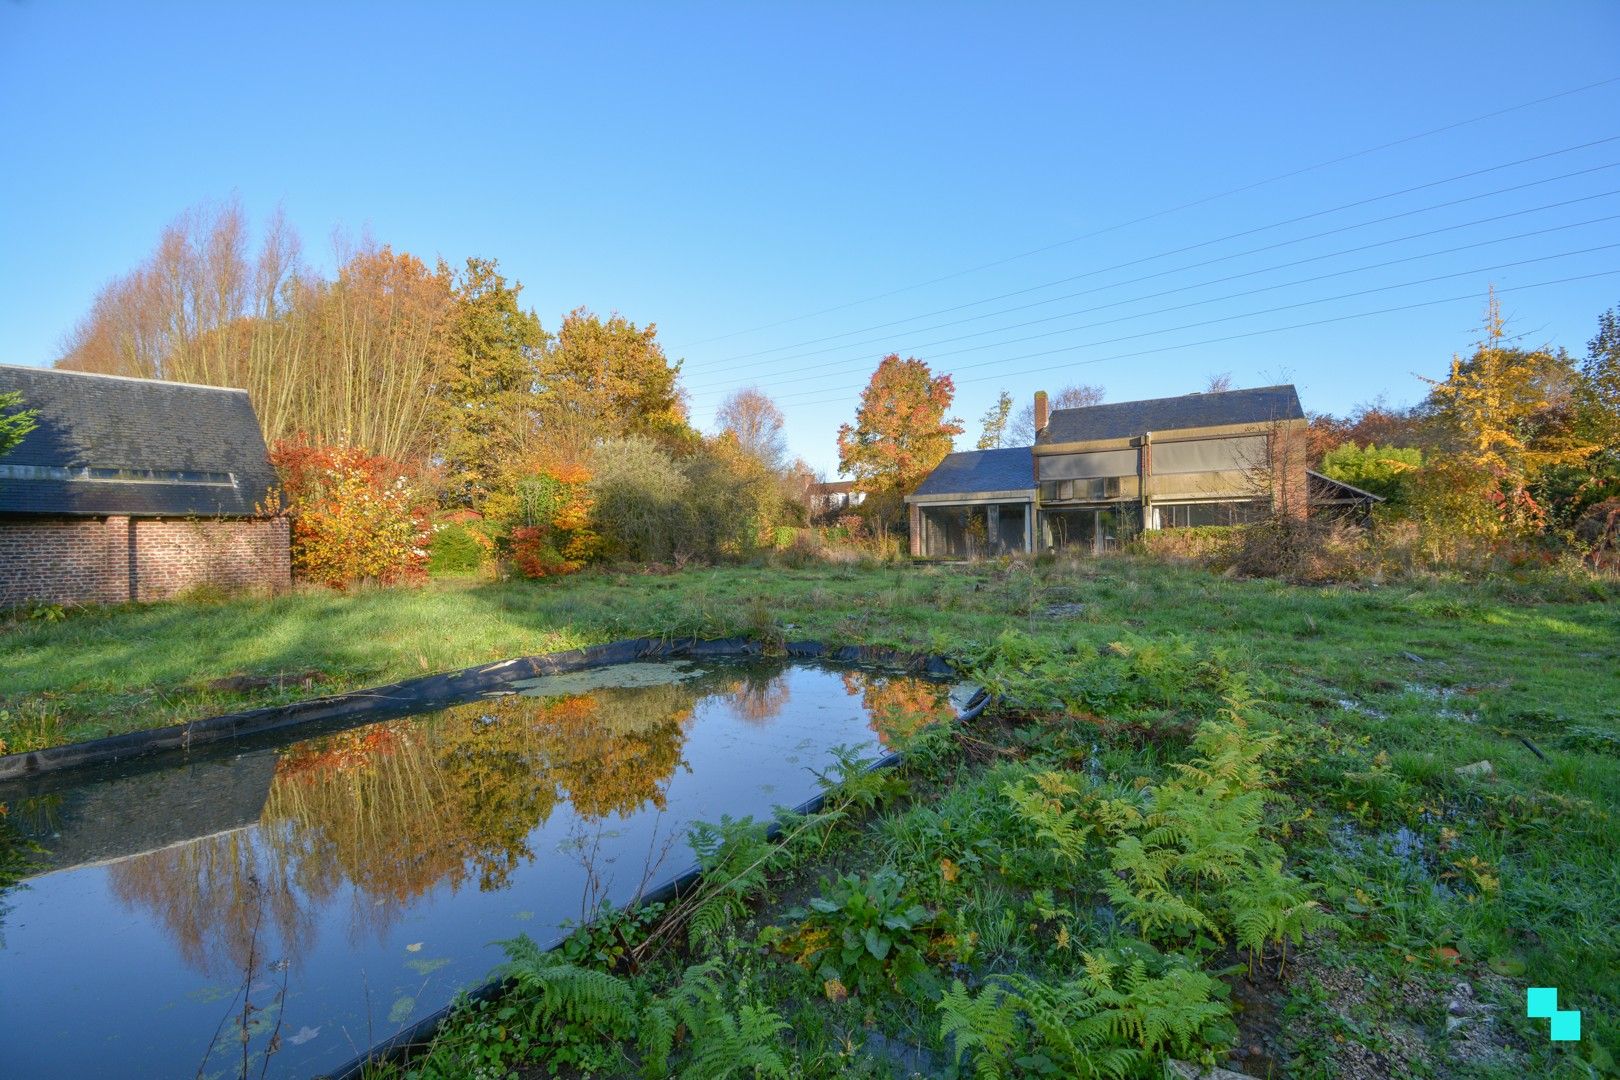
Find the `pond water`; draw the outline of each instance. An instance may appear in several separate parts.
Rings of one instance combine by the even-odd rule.
[[[134,762],[105,770],[0,787],[11,823],[46,849],[36,873],[0,897],[0,1057],[6,1075],[35,1078],[239,1076],[244,1072],[242,991],[248,990],[247,1074],[258,1076],[273,1038],[268,1076],[305,1078],[340,1066],[370,1046],[444,1006],[459,988],[480,984],[502,956],[492,943],[522,932],[547,945],[604,899],[620,904],[685,871],[693,862],[684,834],[691,821],[756,815],[807,801],[838,744],[876,752],[899,735],[952,712],[948,685],[901,675],[807,664],[750,661],[634,665],[532,681],[521,692],[299,739]]]

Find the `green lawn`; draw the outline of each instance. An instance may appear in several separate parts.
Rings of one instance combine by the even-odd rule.
[[[1236,1065],[1301,1077],[1611,1075],[1620,1018],[1620,615],[1611,586],[1563,580],[1303,588],[1124,558],[1076,565],[695,570],[669,575],[598,573],[550,583],[438,583],[419,589],[122,608],[11,622],[0,631],[0,734],[13,748],[96,736],[492,660],[642,635],[807,638],[941,651],[1002,692],[1004,705],[907,766],[908,790],[867,798],[760,889],[754,918],[636,975],[642,993],[664,993],[684,964],[714,955],[745,977],[724,1001],[777,1012],[797,1075],[903,1074],[923,1060],[948,1070],[965,1037],[944,1043],[938,1001],[957,975],[972,989],[993,976],[1023,973],[1054,987],[1082,976],[1081,955],[1150,938],[1173,962],[1222,976],[1236,994]],[[1288,873],[1308,884],[1336,925],[1313,929],[1302,948],[1264,949],[1256,963],[1206,934],[1147,928],[1103,893],[1132,874],[1109,861],[1107,800],[1176,789],[1174,764],[1204,754],[1188,740],[1235,693],[1253,696],[1243,713],[1264,747],[1266,816],[1244,851],[1280,843]],[[932,986],[865,984],[837,1002],[790,956],[807,941],[803,915],[789,914],[825,873],[887,870],[905,878],[907,895],[933,912],[932,942],[957,941],[954,962],[929,953]],[[1009,801],[1008,786],[1033,791],[1041,776],[1094,833],[1066,854]],[[1550,1045],[1544,1023],[1523,1017],[1523,990],[1557,985],[1564,1004],[1584,1010],[1582,1043]],[[205,684],[230,675],[317,674],[316,687],[226,694]],[[1234,1034],[1215,1025],[1194,1044],[1225,1052]],[[1483,761],[1489,775],[1458,775],[1456,768]],[[476,1044],[482,1021],[471,1017],[461,1032]]]

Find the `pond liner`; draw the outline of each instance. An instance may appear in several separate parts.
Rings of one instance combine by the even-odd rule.
[[[403,1060],[412,1050],[427,1049],[454,1007],[453,1002],[372,1047],[367,1052],[334,1071],[318,1074],[312,1080],[362,1080],[368,1067]],[[690,893],[701,880],[701,870],[695,865],[631,902],[631,910],[646,904],[668,903]],[[991,696],[981,686],[957,713],[957,722],[970,722],[978,717],[991,702]],[[472,1002],[492,1000],[506,987],[504,980],[492,980],[459,995]],[[902,761],[901,753],[891,750],[868,767],[868,773],[898,766]],[[823,792],[793,808],[796,814],[807,815],[820,812],[827,795]],[[766,839],[775,841],[782,833],[780,824],[773,821],[767,828]],[[803,658],[830,658],[821,651],[790,653]],[[940,659],[895,653],[921,663]],[[554,952],[569,936],[563,934],[547,948]],[[820,649],[815,643],[798,643]],[[838,654],[851,651],[840,648]]]
[[[186,723],[0,756],[0,783],[83,767],[105,764],[169,750],[184,751],[222,741],[329,721],[351,721],[356,724],[406,715],[489,694],[505,693],[518,680],[580,671],[639,660],[657,659],[759,657],[767,653],[762,643],[742,637],[674,640],[642,637],[584,648],[510,659],[451,672],[415,677],[383,686],[210,717]],[[942,657],[873,646],[830,647],[815,641],[786,642],[781,652],[788,658],[819,659],[842,663],[894,667],[935,677],[948,677],[954,670]]]

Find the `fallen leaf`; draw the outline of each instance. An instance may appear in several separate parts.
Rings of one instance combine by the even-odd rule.
[[[1433,953],[1439,959],[1448,963],[1455,964],[1460,962],[1460,954],[1457,949],[1449,946],[1441,946],[1433,949]]]
[[[824,983],[824,993],[828,1000],[834,1003],[841,1003],[847,999],[848,995],[847,989],[839,979],[826,979]]]
[[[940,870],[943,880],[947,883],[954,883],[958,878],[960,873],[960,869],[952,860],[945,858],[940,861]]]
[[[421,942],[417,942],[406,945],[406,950],[413,953],[421,951],[425,944]]]

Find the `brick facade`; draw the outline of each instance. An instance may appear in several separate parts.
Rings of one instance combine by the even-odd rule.
[[[145,601],[171,597],[197,586],[208,585],[231,591],[254,589],[277,591],[290,585],[289,528],[285,518],[189,520],[113,518],[0,518],[0,608],[32,602],[64,604]]]

